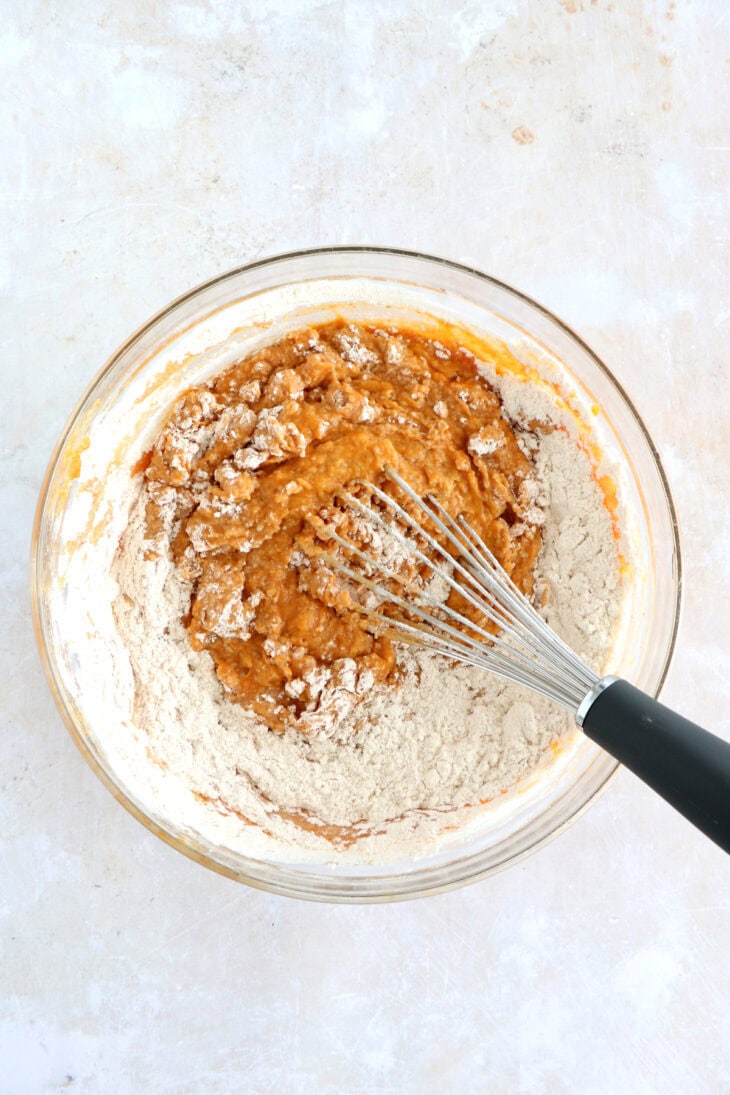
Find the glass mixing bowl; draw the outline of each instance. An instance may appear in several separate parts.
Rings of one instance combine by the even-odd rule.
[[[630,589],[611,668],[655,696],[662,686],[676,638],[680,591],[680,554],[675,510],[656,448],[627,394],[590,348],[560,320],[519,292],[479,272],[437,258],[388,249],[335,248],[284,255],[230,271],[185,294],[136,331],[108,361],[79,402],[55,447],[40,495],[32,546],[32,606],[39,650],[54,699],[77,746],[114,796],[145,826],[188,856],[226,875],[267,890],[302,898],[356,902],[395,900],[438,892],[480,879],[525,857],[561,830],[592,802],[616,771],[618,764],[581,734],[517,794],[482,809],[476,823],[455,834],[436,853],[408,861],[367,865],[313,863],[246,855],[207,838],[205,828],[160,812],[153,778],[139,779],[123,758],[119,746],[121,715],[110,679],[108,653],[101,642],[85,664],[77,639],[82,614],[69,574],[93,543],[111,545],[93,556],[85,578],[103,603],[108,588],[108,614],[114,590],[107,570],[126,517],[114,503],[114,489],[128,478],[178,393],[290,329],[337,315],[394,322],[431,316],[506,343],[516,356],[534,365],[572,401],[617,488],[621,506],[621,528],[632,563]]]

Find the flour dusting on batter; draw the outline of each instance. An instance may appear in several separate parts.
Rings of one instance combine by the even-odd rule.
[[[198,393],[152,455],[146,475],[135,480],[129,523],[115,561],[117,627],[127,649],[135,683],[134,722],[146,737],[150,756],[226,821],[226,840],[246,852],[262,833],[295,856],[383,861],[433,850],[446,830],[541,769],[558,739],[571,732],[572,719],[548,701],[483,672],[399,645],[392,649],[346,628],[338,633],[341,656],[327,657],[302,634],[297,642],[265,614],[272,596],[261,576],[267,545],[308,487],[305,471],[313,426],[305,387],[262,370],[242,381],[225,407],[214,391]],[[385,416],[416,437],[426,421],[434,436],[463,451],[462,480],[451,502],[477,521],[479,494],[491,483],[505,494],[483,529],[523,589],[535,587],[548,623],[599,673],[610,653],[621,593],[619,559],[612,524],[591,464],[547,390],[499,374],[489,362],[478,362],[478,380],[448,388],[453,348],[432,342],[434,355],[447,369],[443,383],[429,386],[399,410],[384,405],[382,391],[345,399],[349,427],[364,430],[372,470],[382,457]],[[385,330],[363,339],[355,327],[339,331],[338,355],[358,374],[370,377],[378,358],[400,371],[411,346]],[[277,576],[309,612],[313,535],[307,529]],[[335,386],[329,385],[330,404],[318,442],[344,428]],[[277,477],[254,521],[247,507],[268,468]],[[252,576],[231,587],[231,549],[252,567]],[[323,339],[314,330],[299,339],[302,354],[323,356]],[[246,689],[250,665],[256,689],[266,681],[262,705]],[[412,481],[424,452],[419,450],[403,476]],[[493,461],[512,457],[510,478]],[[265,523],[275,498],[280,506],[276,522]],[[235,541],[215,538],[226,527],[235,529]],[[202,575],[214,596],[200,599]],[[313,591],[332,609],[322,583]],[[358,533],[373,545],[375,533],[361,527]],[[268,383],[271,406],[260,405]]]

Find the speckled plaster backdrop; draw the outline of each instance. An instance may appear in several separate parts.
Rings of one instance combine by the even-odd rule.
[[[661,449],[674,489],[685,543],[686,589],[679,647],[665,696],[689,715],[730,737],[730,382],[730,5],[724,0],[421,0],[270,0],[206,3],[5,0],[0,28],[2,123],[2,645],[1,826],[0,1092],[5,1095],[48,1093],[409,1093],[684,1093],[730,1093],[730,867],[726,858],[624,772],[588,815],[539,854],[491,881],[436,899],[391,907],[320,907],[267,896],[206,872],[157,841],[119,807],[85,766],[56,714],[35,653],[28,612],[27,561],[32,515],[47,456],[77,396],[112,349],[145,318],[188,287],[234,265],[280,251],[330,243],[374,243],[420,249],[472,264],[520,287],[558,312],[587,338],[632,393]]]

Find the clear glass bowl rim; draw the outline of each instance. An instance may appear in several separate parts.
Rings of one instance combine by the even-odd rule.
[[[45,512],[51,484],[67,440],[95,390],[124,355],[149,332],[178,309],[201,294],[245,274],[297,260],[329,256],[368,255],[414,260],[471,276],[519,300],[557,326],[587,355],[620,397],[643,436],[657,472],[670,519],[676,573],[673,624],[654,694],[661,693],[675,649],[680,620],[682,585],[682,559],[680,533],[676,509],[660,454],[631,397],[604,362],[571,326],[528,295],[502,281],[475,268],[447,259],[407,249],[375,246],[347,245],[298,250],[278,254],[227,270],[180,295],[143,323],[112,353],[87,386],[67,420],[51,454],[39,494],[31,540],[30,594],[34,632],[42,666],[56,705],[71,736],[92,770],[121,805],[152,833],[193,860],[225,876],[269,892],[317,901],[348,903],[391,902],[445,892],[482,879],[518,863],[566,829],[602,794],[621,766],[614,761],[602,782],[567,816],[536,837],[535,841],[498,863],[454,873],[452,864],[432,869],[443,878],[412,880],[421,884],[405,886],[382,884],[382,879],[373,879],[380,887],[368,887],[369,878],[359,878],[354,885],[318,887],[313,875],[298,883],[286,880],[274,863],[271,879],[264,879],[217,861],[183,837],[158,825],[124,791],[98,761],[66,703],[43,622],[41,572],[43,563],[40,550]]]

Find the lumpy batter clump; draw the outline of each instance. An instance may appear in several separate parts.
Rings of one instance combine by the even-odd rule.
[[[170,549],[178,573],[193,591],[185,623],[193,649],[208,651],[228,698],[255,710],[272,730],[307,729],[345,685],[350,693],[364,695],[376,684],[396,684],[399,672],[395,649],[387,635],[373,633],[347,590],[326,564],[330,528],[376,555],[380,547],[376,529],[358,520],[344,497],[348,492],[363,496],[362,480],[392,492],[385,468],[392,467],[420,494],[431,493],[451,514],[464,514],[523,592],[531,592],[533,568],[541,547],[541,513],[535,505],[531,464],[503,412],[500,398],[478,375],[475,358],[463,348],[410,331],[336,322],[299,331],[245,359],[204,385],[188,390],[177,402],[144,464],[147,493],[146,524],[150,555]]]

